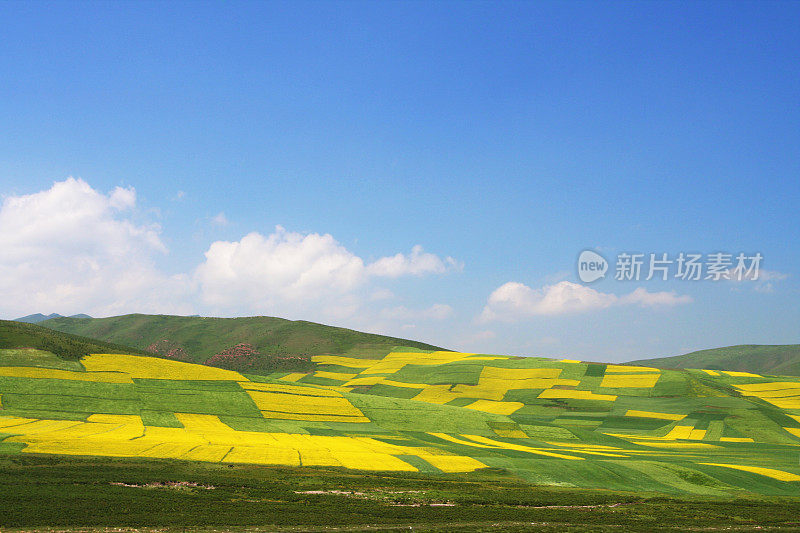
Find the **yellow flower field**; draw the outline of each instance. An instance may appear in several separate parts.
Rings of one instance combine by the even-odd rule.
[[[741,465],[716,463],[711,463],[703,462],[697,464],[722,467],[734,469],[758,474],[778,480],[783,481],[800,481],[800,475],[775,469]]]
[[[211,462],[226,462],[298,466],[302,465],[339,466],[356,469],[394,471],[417,471],[416,467],[400,459],[398,455],[414,455],[445,472],[468,472],[486,466],[478,460],[445,452],[439,449],[388,444],[370,437],[330,436],[242,431],[237,431],[220,421],[217,416],[182,413],[175,413],[184,428],[145,427],[138,416],[126,415],[92,415],[86,422],[26,419],[14,417],[0,417],[0,427],[13,434],[8,440],[26,444],[24,452],[121,457],[177,458]]]
[[[605,375],[600,385],[601,387],[618,388],[653,388],[660,377],[660,373],[650,374],[651,373],[643,374],[627,374]]]
[[[214,380],[247,381],[245,377],[237,372],[201,365],[157,358],[117,354],[94,354],[84,357],[81,361],[88,372],[116,372],[134,378],[159,379],[197,380]]]
[[[133,383],[130,375],[126,373],[116,372],[94,371],[83,372],[33,367],[0,367],[0,376],[32,378],[65,379],[63,380],[85,381],[111,383]]]
[[[581,399],[590,400],[611,401],[615,401],[617,397],[616,395],[597,394],[591,391],[568,389],[547,389],[539,394],[538,398],[557,399]]]

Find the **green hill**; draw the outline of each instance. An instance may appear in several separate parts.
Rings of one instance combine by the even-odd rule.
[[[741,371],[775,375],[800,375],[800,345],[738,345],[727,347],[703,350],[677,356],[633,361],[630,364],[644,364],[661,368],[700,368],[722,370]]]
[[[56,330],[134,347],[159,356],[190,362],[201,363],[228,369],[260,373],[282,370],[309,370],[312,366],[308,358],[315,355],[333,354],[357,357],[386,355],[396,346],[404,346],[424,350],[436,350],[441,348],[414,341],[366,333],[304,321],[294,321],[271,317],[220,318],[133,314],[107,318],[82,318],[64,317],[43,321],[41,325]]]
[[[130,347],[57,331],[34,324],[14,321],[0,320],[0,349],[32,349],[46,351],[56,355],[62,359],[75,360],[90,353],[136,353],[145,354],[146,352]]]

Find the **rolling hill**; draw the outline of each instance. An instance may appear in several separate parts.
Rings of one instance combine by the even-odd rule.
[[[800,345],[740,345],[734,346],[703,350],[677,356],[633,361],[629,364],[641,364],[664,368],[687,368],[741,371],[775,375],[800,375]]]
[[[425,350],[440,350],[441,348],[414,341],[366,333],[304,321],[294,321],[271,317],[220,318],[133,314],[107,318],[82,318],[62,317],[45,321],[40,324],[55,330],[134,347],[147,352],[182,361],[200,363],[227,369],[260,373],[282,370],[308,371],[314,367],[309,358],[316,355],[331,354],[357,357],[385,355],[398,345]]]
[[[0,320],[0,349],[16,349],[22,353],[28,350],[40,350],[52,353],[65,360],[76,360],[90,353],[123,353],[146,354],[146,352],[129,347],[71,334],[60,332],[34,324],[14,321]]]
[[[33,454],[171,460],[230,465],[260,465],[284,468],[324,468],[480,479],[484,472],[502,472],[540,487],[595,489],[710,497],[736,497],[749,494],[796,496],[800,490],[800,378],[777,378],[742,372],[706,370],[660,370],[656,368],[438,351],[426,352],[402,349],[370,357],[311,355],[311,371],[251,374],[160,358],[118,354],[92,354],[64,368],[63,360],[41,351],[22,354],[17,350],[0,350],[0,454],[22,457]]]

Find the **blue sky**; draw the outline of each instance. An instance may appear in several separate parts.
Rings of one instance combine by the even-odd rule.
[[[0,315],[9,318],[34,312],[87,313],[99,316],[139,311],[232,316],[264,314],[307,319],[417,339],[464,350],[619,361],[736,343],[800,343],[799,290],[800,96],[800,4],[787,2],[493,3],[405,2],[49,3],[0,3],[0,195],[0,243],[3,247]],[[610,276],[586,286],[576,278],[576,257],[589,247],[613,262],[618,252],[665,253],[761,252],[766,276],[757,282],[617,281]],[[646,296],[625,299],[639,288]]]

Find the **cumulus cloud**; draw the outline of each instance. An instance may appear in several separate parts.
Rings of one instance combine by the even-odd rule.
[[[253,231],[237,241],[215,241],[209,246],[202,261],[188,273],[169,276],[157,267],[157,260],[167,252],[159,225],[143,222],[148,212],[138,207],[135,188],[118,187],[107,193],[96,190],[81,179],[69,178],[35,194],[7,196],[0,207],[0,294],[0,315],[10,317],[33,312],[86,313],[100,316],[130,312],[192,313],[198,310],[193,303],[202,301],[204,312],[218,312],[233,315],[266,313],[299,318],[345,320],[361,312],[377,318],[376,302],[394,297],[389,289],[373,286],[373,280],[449,272],[459,264],[452,258],[442,259],[415,246],[410,253],[381,258],[369,265],[328,234],[291,232],[279,226],[268,236]],[[450,308],[434,306],[415,316],[433,321],[450,312]],[[211,219],[217,226],[228,223],[223,212]]]
[[[5,296],[0,303],[0,311],[7,316],[37,311],[69,313],[84,312],[101,315],[137,311],[160,312],[186,312],[190,308],[175,301],[189,288],[186,276],[166,276],[156,269],[154,259],[167,251],[161,239],[159,225],[135,223],[130,217],[136,206],[135,189],[118,187],[108,194],[99,193],[83,180],[71,178],[55,183],[50,189],[28,195],[5,197],[0,210],[0,291]]]
[[[218,241],[211,244],[205,255],[205,261],[197,268],[196,278],[200,285],[203,300],[209,304],[221,307],[247,307],[257,310],[272,310],[282,301],[300,301],[342,295],[351,291],[364,282],[364,261],[346,249],[329,234],[322,235],[315,233],[305,235],[277,226],[275,232],[266,237],[254,231],[238,241]]]
[[[376,289],[367,297],[362,298],[360,293],[368,291],[370,278],[382,276],[420,275],[429,272],[445,273],[450,259],[443,260],[433,254],[424,253],[421,247],[414,247],[410,256],[401,254],[381,259],[369,265],[338,242],[332,235],[314,233],[302,234],[277,226],[274,232],[266,237],[254,231],[238,241],[219,241],[212,243],[205,255],[205,260],[197,269],[195,275],[204,302],[219,309],[244,308],[259,312],[284,312],[300,314],[309,310],[324,311],[324,316],[344,317],[357,313],[361,299],[379,300],[393,295],[385,289]],[[347,304],[342,304],[345,294],[349,298]]]
[[[406,275],[420,276],[431,273],[441,274],[450,271],[459,271],[463,269],[463,264],[449,256],[443,259],[433,254],[424,252],[422,246],[415,245],[409,255],[399,253],[393,256],[381,258],[367,266],[367,270],[370,275],[394,278]]]
[[[547,316],[586,312],[621,305],[637,305],[645,307],[672,306],[692,302],[691,297],[678,295],[673,292],[649,292],[641,287],[626,295],[620,296],[601,292],[586,286],[566,281],[562,281],[552,285],[546,285],[536,290],[518,282],[508,282],[493,291],[479,318],[481,322],[495,321],[515,321],[535,316]]]

